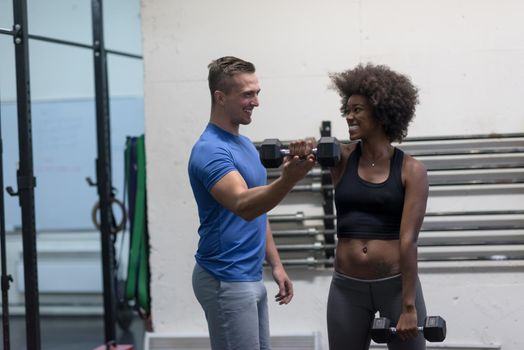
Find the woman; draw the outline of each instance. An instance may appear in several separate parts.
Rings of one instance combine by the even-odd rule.
[[[417,271],[417,239],[424,217],[428,194],[428,185],[426,169],[422,163],[393,146],[391,142],[401,142],[407,133],[407,128],[415,113],[415,106],[418,102],[418,93],[408,77],[393,71],[387,66],[367,64],[330,76],[334,86],[341,96],[342,104],[341,111],[347,122],[350,139],[360,141],[342,146],[342,160],[331,170],[335,191],[335,201],[337,212],[337,243],[334,274],[330,288],[327,309],[328,337],[331,350],[348,349],[368,349],[370,342],[370,330],[376,311],[383,317],[388,317],[397,329],[397,336],[388,345],[388,349],[425,349],[425,340],[416,327],[421,325],[426,315],[425,305]]]

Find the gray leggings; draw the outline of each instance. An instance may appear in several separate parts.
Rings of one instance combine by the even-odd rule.
[[[389,318],[394,326],[397,322],[401,313],[402,291],[401,275],[375,280],[364,280],[353,278],[334,271],[329,293],[327,308],[327,322],[329,346],[330,350],[368,350],[370,345],[370,329],[376,312],[380,311],[380,316]],[[422,350],[426,349],[424,337],[420,332],[418,337],[404,342],[395,337],[388,345],[388,350]],[[416,296],[416,304],[418,323],[422,325],[426,316],[426,309],[420,283],[417,279]]]

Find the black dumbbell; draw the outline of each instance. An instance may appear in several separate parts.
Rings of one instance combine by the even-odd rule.
[[[441,316],[427,316],[423,327],[418,327],[418,330],[423,333],[425,339],[431,342],[442,342],[446,336],[446,322]],[[383,317],[379,318],[375,318],[372,325],[371,334],[371,339],[377,343],[389,343],[396,334],[396,328],[390,326],[390,319]]]
[[[284,148],[281,142],[277,139],[265,139],[262,143],[259,149],[260,157],[262,164],[267,168],[278,168],[283,162],[284,156],[290,155],[290,151]],[[328,167],[333,167],[340,161],[340,145],[337,139],[333,137],[322,137],[318,142],[317,147],[312,150],[312,153],[315,154],[317,160],[320,165]]]

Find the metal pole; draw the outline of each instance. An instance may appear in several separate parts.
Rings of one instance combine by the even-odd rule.
[[[97,140],[97,158],[96,162],[97,178],[97,185],[100,207],[102,269],[103,273],[104,318],[105,336],[105,342],[108,344],[115,341],[116,307],[115,274],[113,267],[114,255],[111,228],[112,223],[111,200],[112,193],[111,172],[111,157],[109,105],[108,90],[106,54],[103,37],[102,0],[92,0],[92,17],[94,57],[94,73],[96,108]]]
[[[12,276],[7,274],[6,260],[6,243],[5,218],[4,195],[3,190],[4,186],[3,177],[3,144],[2,139],[1,116],[0,112],[0,242],[1,266],[2,264],[1,277],[2,303],[2,317],[3,339],[3,350],[10,350],[9,312],[8,292],[10,287],[10,282],[13,282]],[[1,103],[0,108],[1,110]]]
[[[27,7],[26,0],[13,0],[14,24],[13,28],[15,48],[17,94],[19,155],[19,167],[17,175],[18,194],[9,189],[10,194],[19,196],[22,218],[22,229],[24,273],[27,350],[39,350],[41,345],[40,332],[39,302],[38,287],[37,264],[36,233],[34,197],[34,189],[36,185],[36,179],[33,172],[32,136],[31,125],[30,81],[29,76],[29,61]]]
[[[334,193],[331,176],[327,172],[323,172],[321,179],[323,199],[323,207],[324,213],[326,217],[330,217],[334,215]],[[323,121],[321,127],[321,137],[327,137],[331,136],[331,121]],[[324,226],[325,230],[336,230],[334,219],[324,219]],[[335,237],[332,235],[324,235],[325,243],[332,246],[335,242]],[[330,259],[334,257],[334,249],[326,249],[325,254],[326,258]]]

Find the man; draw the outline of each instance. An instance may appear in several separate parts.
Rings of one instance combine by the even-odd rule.
[[[258,96],[260,89],[253,64],[235,57],[227,56],[210,62],[208,79],[212,102],[210,122],[192,149],[188,167],[190,181],[198,207],[200,221],[198,249],[195,256],[196,262],[193,274],[193,290],[206,315],[212,350],[236,349],[243,350],[270,349],[269,326],[266,290],[262,280],[263,260],[267,259],[279,289],[275,299],[279,304],[288,304],[293,296],[292,284],[281,263],[267,218],[266,213],[277,205],[299,180],[303,178],[314,165],[314,156],[308,154],[311,147],[303,141],[292,143],[290,148],[294,153],[302,156],[287,157],[280,177],[267,186],[266,172],[259,159],[258,152],[250,140],[239,133],[240,125],[250,124],[254,108],[259,106]]]

